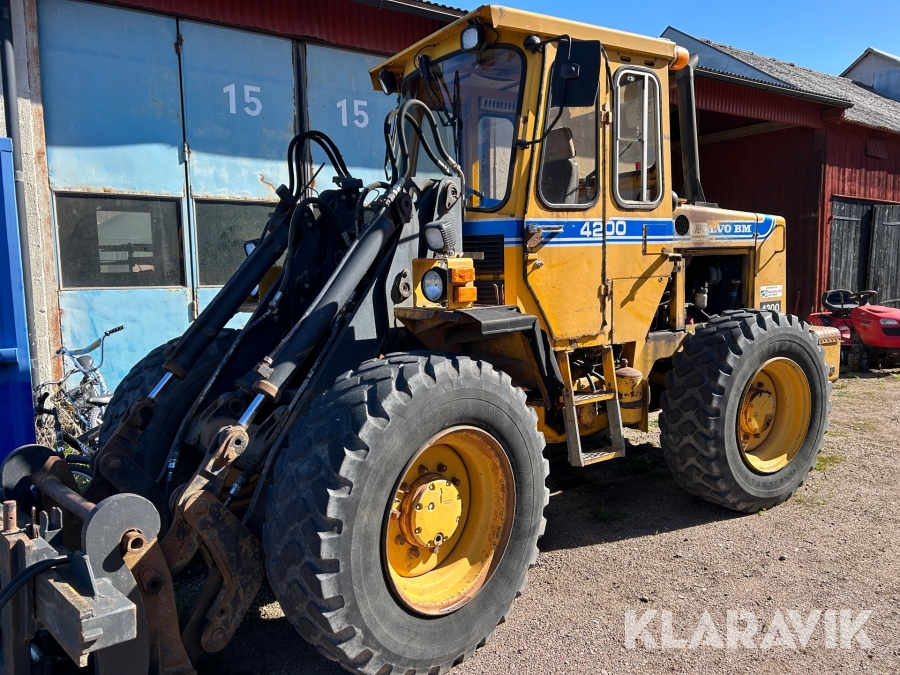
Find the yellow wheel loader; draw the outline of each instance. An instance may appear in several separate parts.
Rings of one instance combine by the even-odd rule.
[[[545,442],[566,443],[571,464],[580,468],[625,455],[624,427],[647,429],[649,414],[659,409],[662,449],[675,480],[694,495],[744,513],[771,507],[789,498],[813,466],[828,425],[830,382],[839,367],[806,324],[785,310],[785,221],[777,216],[727,210],[705,200],[699,173],[691,55],[668,41],[485,5],[371,70],[372,83],[398,102],[384,123],[385,180],[367,185],[349,173],[335,140],[313,130],[299,134],[287,150],[290,180],[278,190],[281,200],[238,271],[182,337],[153,351],[133,368],[109,405],[88,488],[79,491],[65,458],[42,446],[20,447],[3,463],[2,650],[7,675],[91,667],[101,674],[192,674],[204,653],[222,650],[233,636],[265,576],[300,635],[349,670],[361,673],[442,673],[473,655],[507,616],[537,555],[548,499]],[[177,601],[173,579],[190,564],[207,566],[206,584],[193,597]],[[333,166],[333,185],[312,190],[306,160],[311,143]],[[224,326],[253,297],[257,307],[239,332]],[[676,117],[679,152],[674,156],[670,120]],[[684,185],[673,186],[672,168],[680,162]]]

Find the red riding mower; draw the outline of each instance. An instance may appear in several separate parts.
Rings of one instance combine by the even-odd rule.
[[[880,368],[900,365],[900,309],[877,305],[877,291],[868,290],[855,293],[843,290],[827,290],[822,297],[822,304],[827,311],[814,313],[808,317],[809,323],[837,328],[841,335],[841,366],[852,372],[866,372],[870,366]]]

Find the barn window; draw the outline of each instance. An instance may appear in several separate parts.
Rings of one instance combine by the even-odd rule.
[[[616,121],[616,194],[619,202],[625,206],[644,206],[656,204],[661,197],[661,156],[660,149],[661,125],[659,87],[657,78],[651,71],[628,68],[617,72]]]
[[[883,159],[888,159],[887,145],[885,139],[876,137],[868,137],[866,140],[866,155],[872,157]]]

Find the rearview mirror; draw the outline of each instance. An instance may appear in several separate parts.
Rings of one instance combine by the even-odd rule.
[[[243,247],[244,245],[245,254],[249,257],[259,243],[259,239],[249,240],[244,242]]]
[[[594,107],[599,91],[601,46],[599,41],[585,41],[573,40],[570,47],[564,40],[559,43],[551,77],[551,90],[550,103],[551,107]]]

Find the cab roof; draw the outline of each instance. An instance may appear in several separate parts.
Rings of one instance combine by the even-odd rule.
[[[369,70],[374,89],[379,89],[378,74],[383,68],[402,76],[407,63],[419,52],[438,41],[459,33],[465,26],[479,19],[495,29],[506,29],[528,34],[534,34],[543,39],[561,35],[568,35],[574,39],[587,40],[600,40],[610,55],[615,51],[671,60],[675,54],[675,43],[666,39],[646,36],[496,5],[483,5]]]

